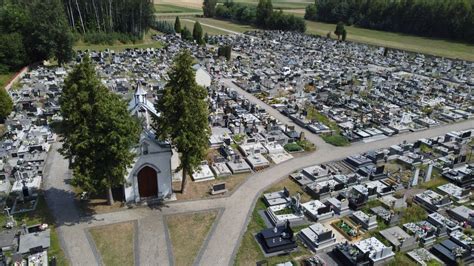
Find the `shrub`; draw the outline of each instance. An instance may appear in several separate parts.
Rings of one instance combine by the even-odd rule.
[[[289,152],[296,152],[301,151],[304,149],[296,143],[289,143],[285,145],[284,144],[284,149]]]
[[[332,145],[337,146],[349,146],[350,144],[350,143],[347,139],[347,138],[339,134],[332,135],[330,134],[323,134],[322,137],[324,141]]]

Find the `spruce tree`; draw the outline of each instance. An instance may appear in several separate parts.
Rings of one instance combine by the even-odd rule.
[[[181,38],[184,40],[192,41],[193,40],[193,36],[191,32],[188,30],[186,26],[183,29],[182,27],[181,34]]]
[[[126,103],[117,95],[106,88],[99,79],[90,60],[86,58],[82,63],[76,66],[66,79],[60,101],[61,113],[63,117],[61,128],[63,135],[63,147],[59,150],[66,158],[70,159],[73,172],[73,184],[91,193],[102,193],[107,192],[108,203],[113,204],[112,188],[125,184],[126,169],[131,166],[135,155],[131,150],[139,141],[140,128],[138,121],[129,114]]]
[[[337,35],[338,39],[339,40],[341,36],[341,34],[342,36],[345,30],[344,25],[344,23],[343,22],[339,22],[338,24],[337,22],[336,28],[334,32]]]
[[[193,28],[193,38],[198,44],[202,44],[203,42],[202,37],[203,39],[203,31],[201,26],[199,22],[200,21],[196,21]]]
[[[259,0],[259,2],[257,6],[256,15],[256,22],[257,26],[263,27],[265,28],[272,17],[273,9],[272,3],[271,0]]]
[[[180,33],[181,31],[181,25],[180,20],[178,16],[177,15],[175,20],[174,27],[176,33]]]
[[[13,102],[7,91],[3,88],[0,88],[0,122],[3,122],[10,113],[12,112],[13,108]]]
[[[200,163],[205,157],[208,146],[208,139],[210,135],[210,131],[208,123],[207,91],[196,83],[194,70],[192,69],[193,59],[189,51],[185,51],[180,53],[175,57],[173,65],[168,74],[170,79],[166,85],[162,96],[156,104],[156,109],[161,115],[154,119],[153,126],[156,132],[158,139],[165,140],[169,140],[177,150],[180,156],[180,164],[177,171],[182,170],[182,177],[181,192],[184,193],[186,188],[187,176],[192,174],[199,167]]]

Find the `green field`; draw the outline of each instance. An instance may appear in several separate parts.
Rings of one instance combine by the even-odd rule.
[[[115,51],[122,51],[128,48],[163,48],[163,43],[152,40],[151,37],[155,34],[161,34],[154,30],[149,30],[142,41],[134,43],[121,43],[117,41],[116,43],[111,45],[107,44],[93,44],[85,43],[81,40],[77,41],[73,47],[74,50],[87,50],[85,49],[96,51],[102,51],[108,49]]]
[[[102,261],[106,265],[114,265],[118,266],[121,265],[125,266],[134,264],[134,224],[131,222],[123,222],[125,223],[120,223],[96,227],[91,228],[89,231],[94,241],[95,245],[101,256]]]
[[[13,77],[15,73],[7,73],[5,74],[0,74],[0,87],[3,88],[7,85],[7,81],[8,83]]]
[[[167,4],[156,4],[154,5],[156,14],[157,13],[202,13],[202,9],[200,9],[189,7],[178,6],[166,3]]]
[[[275,10],[276,9],[304,9],[310,4],[314,3],[314,1],[302,0],[272,0],[272,4]],[[256,6],[258,4],[258,0],[234,0],[234,2],[247,4]],[[220,0],[217,2],[221,3],[225,3],[225,0]]]
[[[350,41],[405,50],[409,51],[429,54],[451,58],[464,59],[474,61],[474,45],[439,39],[428,38],[396,33],[359,28],[352,26],[345,26],[348,33],[347,38]],[[328,32],[334,32],[336,25],[333,24],[309,21],[306,21],[307,27],[306,33],[310,34],[314,34],[322,36],[326,36]],[[332,34],[334,38],[336,36]]]

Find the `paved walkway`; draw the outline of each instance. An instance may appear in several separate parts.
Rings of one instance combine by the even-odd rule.
[[[321,142],[320,138],[312,133],[305,136],[318,145],[318,150],[308,155],[290,160],[257,173],[249,177],[230,197],[171,203],[160,206],[148,208],[138,208],[105,214],[96,215],[92,217],[80,217],[74,202],[73,195],[69,186],[66,181],[70,178],[70,173],[67,167],[67,162],[55,151],[59,146],[55,144],[48,158],[46,169],[46,187],[48,204],[52,210],[57,220],[63,247],[68,257],[74,265],[97,265],[98,261],[83,231],[89,227],[127,221],[138,220],[138,260],[141,265],[167,265],[172,264],[172,258],[168,257],[169,252],[163,219],[165,215],[220,208],[224,210],[213,231],[200,257],[199,265],[227,265],[232,264],[250,217],[257,198],[264,189],[281,180],[298,169],[312,165],[342,159],[350,155],[387,147],[400,143],[405,140],[411,142],[424,138],[438,136],[454,130],[465,130],[473,127],[473,120],[438,127],[422,131],[397,135],[390,138],[368,143],[358,143],[348,147],[334,147]],[[256,98],[240,90],[239,92],[264,107],[270,114],[288,124],[293,123],[272,108],[258,102]]]
[[[89,242],[83,230],[78,225],[85,221],[81,219],[80,214],[74,200],[74,194],[71,187],[68,183],[71,178],[71,173],[68,167],[68,161],[63,158],[56,150],[61,147],[61,143],[53,143],[46,162],[44,183],[45,195],[48,206],[55,218],[61,244],[68,258],[70,258],[74,265],[80,265],[75,263],[75,258],[80,258],[81,265],[95,265],[99,264],[90,247]]]

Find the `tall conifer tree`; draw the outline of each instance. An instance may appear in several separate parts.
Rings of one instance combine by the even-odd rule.
[[[176,148],[180,156],[180,164],[177,170],[182,170],[182,179],[181,192],[184,193],[186,188],[187,176],[192,174],[199,167],[200,163],[205,157],[208,146],[208,140],[210,133],[208,122],[207,91],[196,83],[194,70],[192,69],[193,59],[189,51],[185,51],[180,53],[175,57],[173,65],[168,74],[170,79],[165,87],[163,95],[157,103],[156,108],[161,115],[155,119],[153,125],[159,139],[165,139],[170,141],[172,145]]]

